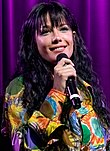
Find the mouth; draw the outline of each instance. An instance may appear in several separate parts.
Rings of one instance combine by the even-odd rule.
[[[52,51],[62,51],[68,46],[55,46],[57,47],[53,47],[49,48],[51,52]]]

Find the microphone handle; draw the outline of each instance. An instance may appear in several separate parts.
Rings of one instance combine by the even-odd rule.
[[[69,92],[67,92],[69,95],[69,99],[70,99],[72,103],[74,108],[77,109],[81,107],[80,95],[79,97],[76,86],[74,77],[70,77],[72,78],[68,78],[67,83],[67,91]],[[64,53],[62,53],[58,55],[56,59],[56,63],[57,63],[63,58],[68,58],[68,56]]]
[[[81,102],[79,94],[78,94],[75,82],[74,77],[70,78],[67,80],[67,89],[69,96],[70,101],[71,101],[73,106],[75,109],[79,109],[81,106]]]

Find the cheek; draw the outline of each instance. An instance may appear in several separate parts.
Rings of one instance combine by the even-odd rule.
[[[47,37],[41,38],[43,37],[38,36],[36,40],[36,42],[39,50],[40,49],[47,49],[49,47],[50,39]]]
[[[70,35],[69,39],[68,43],[69,41],[69,46],[70,46],[69,51],[69,55],[71,58],[71,54],[72,56],[74,49],[73,51],[74,47],[73,37]],[[70,37],[71,37],[71,38],[70,39]]]
[[[39,39],[35,42],[37,42],[37,46],[39,54],[45,59],[48,60],[48,56],[50,52],[49,51],[48,46],[48,42],[47,41],[49,40],[45,39],[47,40],[43,39],[45,40]]]
[[[73,49],[74,41],[72,36],[70,34],[70,37],[68,39],[70,40],[68,41],[71,48],[72,49]]]
[[[43,53],[46,47],[46,45],[45,40],[43,40],[39,38],[37,38],[36,41],[37,47],[40,54]]]
[[[42,39],[38,38],[37,37],[36,41],[38,48],[38,49],[44,47],[44,41]]]
[[[73,38],[73,34],[72,33],[68,33],[70,34],[64,35],[64,36],[67,42],[70,44],[68,45],[73,45],[73,40],[74,42]],[[66,36],[67,37],[65,37],[65,36]]]

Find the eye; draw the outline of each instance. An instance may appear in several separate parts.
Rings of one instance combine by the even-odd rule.
[[[42,29],[42,30],[40,34],[45,36],[49,34],[51,31],[50,29],[46,28],[47,29]]]
[[[65,26],[60,27],[60,31],[65,32],[71,29],[69,27],[65,25]]]

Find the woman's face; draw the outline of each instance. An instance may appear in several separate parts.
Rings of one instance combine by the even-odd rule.
[[[37,31],[36,29],[35,38],[37,44],[38,50],[40,54],[42,57],[43,58],[48,61],[54,64],[56,60],[57,55],[61,53],[65,53],[68,57],[69,59],[72,55],[73,51],[73,33],[71,29],[65,22],[66,21],[62,21],[61,24],[60,24],[56,27],[57,26],[53,27],[52,26],[50,19],[49,14],[47,14],[47,20],[46,25],[44,24],[43,26],[43,23]]]

